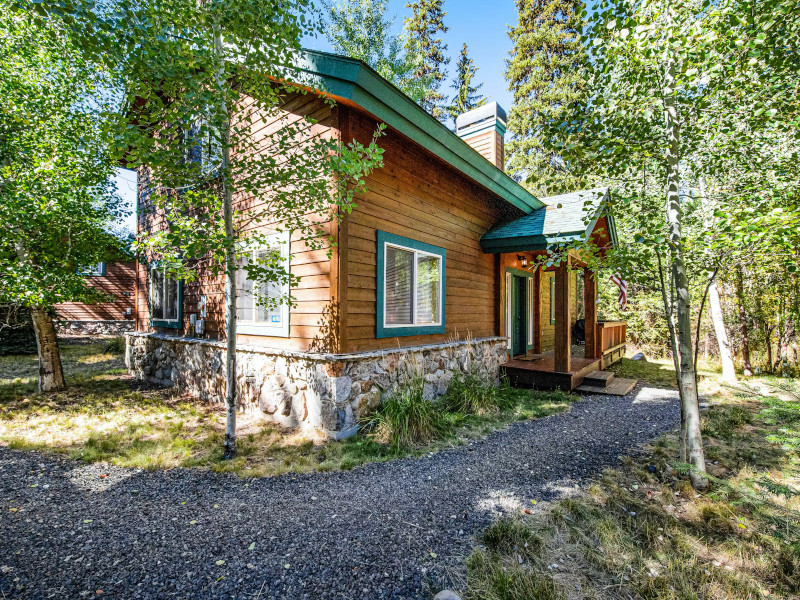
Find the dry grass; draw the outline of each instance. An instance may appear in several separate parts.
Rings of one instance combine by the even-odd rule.
[[[250,477],[270,476],[288,472],[303,472],[348,469],[370,462],[385,461],[405,456],[415,456],[457,445],[518,420],[532,419],[567,410],[572,398],[564,394],[545,395],[516,390],[507,390],[509,404],[505,410],[483,417],[450,413],[444,416],[446,430],[440,438],[411,447],[382,443],[377,435],[362,435],[340,442],[327,442],[290,433],[254,415],[239,415],[237,420],[239,456],[226,462],[222,455],[225,415],[221,404],[205,403],[130,380],[117,344],[100,341],[95,343],[71,344],[62,346],[62,359],[69,386],[66,392],[55,394],[40,394],[36,392],[37,360],[35,356],[0,357],[0,445],[18,449],[60,453],[86,461],[104,461],[120,466],[160,469],[180,467],[198,467]]]
[[[709,489],[697,494],[685,476],[671,466],[677,455],[677,439],[672,434],[659,439],[644,456],[627,460],[621,469],[608,471],[580,496],[554,503],[533,514],[518,513],[512,526],[495,524],[484,537],[469,560],[465,597],[477,600],[519,600],[533,598],[655,598],[659,599],[800,598],[800,427],[800,385],[760,379],[736,390],[721,385],[711,399],[714,405],[702,415],[706,454],[712,480]],[[538,539],[533,552],[521,550],[521,539]]]

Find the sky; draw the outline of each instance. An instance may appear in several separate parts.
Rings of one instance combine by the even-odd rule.
[[[454,91],[450,87],[462,45],[465,41],[469,47],[469,53],[478,68],[477,81],[485,83],[479,91],[490,101],[496,101],[508,113],[511,107],[512,97],[504,77],[505,63],[511,48],[511,42],[507,34],[509,27],[515,25],[517,20],[516,6],[513,0],[444,0],[444,8],[446,12],[445,23],[451,29],[441,37],[447,46],[446,55],[452,59],[447,67],[447,78],[440,90],[450,98]],[[131,170],[120,169],[115,178],[120,195],[130,206],[132,214],[124,221],[131,231],[135,230],[136,174]],[[395,16],[394,33],[401,33],[404,18],[410,15],[410,9],[404,7],[409,0],[389,0],[388,16]],[[323,37],[305,39],[304,46],[311,49],[331,51],[330,43]]]
[[[512,45],[507,33],[510,26],[516,25],[517,17],[515,2],[511,0],[444,0],[444,22],[451,29],[441,37],[448,47],[446,53],[452,59],[447,67],[447,79],[440,89],[451,98],[454,91],[450,87],[463,42],[468,44],[470,55],[478,68],[477,80],[485,82],[480,91],[489,101],[497,101],[507,114],[511,107],[512,96],[504,77],[505,63]],[[411,11],[404,7],[410,0],[389,0],[388,16],[395,16],[394,33],[401,33],[404,18],[410,15]],[[310,49],[330,51],[331,47],[325,38],[307,39],[303,44]]]

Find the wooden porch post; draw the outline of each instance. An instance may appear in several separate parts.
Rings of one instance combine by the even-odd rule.
[[[533,354],[542,354],[542,307],[541,284],[543,273],[542,267],[537,267],[533,275],[533,328]]]
[[[597,288],[596,273],[588,269],[584,269],[584,301],[585,323],[585,358],[598,358],[597,335],[597,308],[596,304],[597,292]]]
[[[554,357],[554,367],[556,371],[566,373],[570,371],[571,363],[571,323],[569,289],[570,257],[564,257],[556,270],[555,279],[555,334]]]

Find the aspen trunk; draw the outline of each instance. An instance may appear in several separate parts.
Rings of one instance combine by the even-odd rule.
[[[46,310],[39,308],[32,308],[31,313],[36,340],[39,363],[39,384],[38,388],[40,392],[60,391],[66,388],[55,328],[52,319]]]
[[[702,474],[706,472],[700,424],[699,402],[693,362],[691,322],[691,299],[688,279],[682,253],[683,244],[682,233],[682,210],[680,198],[680,175],[679,171],[680,151],[680,124],[676,108],[674,87],[675,66],[671,58],[667,61],[664,83],[665,133],[667,141],[666,162],[667,187],[666,208],[669,235],[672,251],[672,267],[676,293],[677,331],[677,345],[680,356],[679,363],[680,368],[679,375],[682,409],[684,415],[686,454],[694,469],[690,475],[693,486],[699,488],[707,486],[707,480]],[[668,7],[667,11],[671,17],[672,8]]]
[[[737,380],[729,340],[725,326],[718,290],[716,281],[709,287],[709,298],[711,317],[719,347],[720,357],[722,364],[722,379],[727,382],[734,384]]]
[[[736,291],[740,332],[742,344],[743,373],[747,378],[753,375],[752,367],[750,361],[750,357],[749,340],[747,322],[744,304],[743,277],[741,267],[737,264],[736,271]]]
[[[232,191],[230,177],[230,116],[226,104],[223,100],[219,108],[219,124],[221,121],[222,147],[222,159],[221,164],[224,226],[225,230],[225,280],[226,302],[225,312],[226,320],[226,392],[225,396],[226,412],[226,426],[224,444],[224,459],[233,459],[237,454],[236,440],[236,403],[237,399],[236,386],[237,381],[236,362],[237,299],[236,278],[237,265],[236,256],[236,240],[233,220]],[[223,45],[218,26],[215,26],[215,50],[220,63],[216,82],[220,89],[227,85],[224,69]]]

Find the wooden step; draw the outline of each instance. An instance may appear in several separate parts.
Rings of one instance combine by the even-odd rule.
[[[609,371],[599,371],[595,370],[585,375],[583,382],[583,384],[598,387],[606,387],[614,380],[615,376],[613,372]]]
[[[586,393],[619,396],[624,396],[630,393],[632,389],[636,386],[638,380],[619,378],[615,378],[606,386],[597,386],[584,384],[576,388],[577,391]]]

